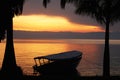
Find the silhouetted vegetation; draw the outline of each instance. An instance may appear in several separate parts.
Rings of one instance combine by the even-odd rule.
[[[18,77],[22,76],[22,72],[21,68],[17,66],[15,56],[13,41],[13,20],[12,20],[14,16],[22,14],[23,7],[24,1],[25,0],[2,0],[0,3],[0,12],[1,10],[0,15],[0,41],[4,39],[5,39],[5,33],[6,35],[6,45],[4,57],[1,71],[1,76],[6,76],[3,78],[7,79],[11,79],[15,78],[14,79]]]
[[[103,67],[103,76],[107,78],[110,77],[110,58],[109,43],[109,27],[111,23],[112,25],[116,22],[120,21],[120,0],[61,0],[61,7],[64,8],[65,8],[65,4],[67,3],[71,3],[70,2],[74,4],[76,8],[76,14],[89,16],[95,19],[96,19],[97,22],[101,24],[104,24],[106,26],[105,33],[105,45],[104,52]]]
[[[105,44],[104,53],[103,68],[103,76],[106,77],[110,77],[110,59],[109,44],[109,28],[110,24],[114,24],[116,22],[120,20],[120,0],[76,0],[75,3],[76,9],[77,7],[76,12],[76,14],[83,15],[91,16],[92,18],[96,19],[97,22],[101,24],[104,24],[106,26],[105,33]]]
[[[106,77],[110,77],[110,59],[109,44],[109,27],[111,23],[113,25],[114,23],[119,21],[120,19],[120,0],[68,0],[65,2],[64,3],[64,5],[67,1],[69,2],[71,2],[75,5],[76,9],[76,14],[89,16],[95,19],[96,19],[97,22],[101,24],[104,24],[106,26],[105,33],[105,44],[104,53],[103,68],[103,76]],[[62,0],[64,1],[66,1],[64,0]]]

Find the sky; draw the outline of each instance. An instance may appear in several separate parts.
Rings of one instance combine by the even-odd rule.
[[[47,8],[44,8],[42,4],[42,0],[26,0],[26,1],[24,5],[23,14],[20,16],[18,16],[14,17],[14,30],[28,31],[37,32],[42,32],[46,31],[51,32],[77,32],[81,33],[96,32],[94,33],[100,32],[104,32],[105,28],[105,26],[98,23],[93,19],[87,16],[80,15],[76,15],[75,13],[75,9],[74,5],[70,4],[67,4],[65,9],[61,9],[60,4],[60,0],[50,0],[52,1],[48,4]],[[111,25],[110,30],[112,32],[120,32],[120,26],[119,28],[120,23],[116,23],[115,25]]]

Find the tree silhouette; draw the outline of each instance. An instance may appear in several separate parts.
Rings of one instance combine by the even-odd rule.
[[[19,77],[22,73],[22,69],[21,71],[20,67],[17,66],[16,61],[14,49],[13,40],[13,18],[14,16],[18,16],[22,14],[23,9],[23,5],[25,1],[26,0],[2,0],[0,3],[0,12],[1,10],[0,15],[0,42],[5,39],[5,33],[6,35],[6,45],[4,57],[2,67],[0,74],[1,75],[6,76],[7,79],[13,79],[14,77],[14,80],[16,76],[16,79],[18,75]],[[46,7],[48,6],[45,4],[49,3],[49,0],[43,0],[43,4],[45,8]]]
[[[75,5],[77,9],[76,10],[76,14],[82,15],[86,15],[91,17],[95,19],[96,19],[97,22],[101,24],[104,24],[106,26],[105,33],[105,46],[104,51],[103,66],[103,75],[105,78],[109,78],[110,76],[110,58],[109,43],[109,27],[111,23],[112,25],[116,22],[120,20],[120,0],[74,0],[74,1],[72,0]]]
[[[109,43],[109,27],[112,23],[112,25],[116,22],[120,21],[120,0],[61,0],[61,2],[60,3],[62,8],[65,8],[65,4],[71,2],[75,5],[76,9],[76,14],[82,15],[86,15],[91,17],[95,19],[96,19],[97,22],[101,24],[104,24],[106,26],[105,33],[105,45],[104,50],[103,65],[103,75],[105,78],[109,78],[110,76],[110,58]]]
[[[23,7],[24,1],[25,0],[2,0],[0,3],[0,12],[1,10],[0,15],[0,41],[4,39],[5,39],[5,33],[6,35],[6,39],[7,37],[6,41],[6,45],[4,57],[1,71],[1,74],[7,76],[5,77],[13,78],[15,76],[19,76],[17,75],[21,72],[20,67],[17,66],[15,56],[13,41],[13,20],[12,20],[14,16],[22,14]]]

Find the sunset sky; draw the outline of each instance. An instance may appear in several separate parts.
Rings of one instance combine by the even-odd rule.
[[[23,14],[20,16],[18,16],[14,17],[14,30],[27,31],[39,32],[43,31],[54,32],[80,32],[84,33],[93,32],[104,32],[106,26],[98,24],[95,20],[87,16],[80,15],[76,15],[75,12],[75,7],[71,4],[67,4],[65,9],[61,9],[60,6],[60,0],[50,0],[52,1],[48,4],[47,8],[44,8],[42,4],[42,0],[26,0],[25,4],[24,5]],[[120,23],[116,23],[113,27],[113,24],[112,27],[110,29],[111,32],[120,32],[120,26],[119,28]]]
[[[23,16],[15,17],[14,20],[14,26],[15,24],[14,30],[18,30],[33,31],[45,31],[58,32],[62,31],[63,32],[67,32],[65,31],[70,32],[84,32],[82,33],[87,32],[100,32],[104,31],[103,29],[97,26],[88,25],[84,24],[79,24],[71,22],[66,18],[65,17],[57,16],[41,15],[25,15],[27,16]]]
[[[71,10],[71,14],[67,13],[70,11],[69,8],[65,7],[67,8],[64,10],[61,9],[59,5],[56,7],[55,7],[56,9],[53,9],[53,6],[56,6],[56,5],[51,6],[51,5],[48,4],[48,6],[50,6],[50,7],[46,9],[42,6],[42,2],[39,0],[29,0],[25,2],[24,8],[23,15],[19,16],[14,18],[14,30],[18,30],[33,31],[45,31],[60,32],[60,31],[67,32],[65,31],[70,32],[103,32],[104,30],[100,27],[97,25],[93,25],[78,23],[71,21],[70,20],[67,16],[63,16],[69,14],[70,15],[74,17],[75,16],[74,11],[75,10]],[[55,1],[55,0],[49,4],[60,4],[59,3],[59,0]],[[68,5],[69,7],[73,7],[73,5]],[[58,10],[59,14],[56,14],[56,13]],[[45,12],[47,13],[44,13]],[[62,12],[64,13],[61,13]],[[53,13],[55,14],[52,14]]]

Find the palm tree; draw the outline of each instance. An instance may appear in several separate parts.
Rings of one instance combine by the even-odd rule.
[[[13,41],[13,20],[12,20],[14,16],[22,14],[23,7],[24,1],[25,0],[2,0],[0,4],[0,12],[1,10],[0,15],[0,41],[4,39],[5,37],[5,31],[6,33],[6,39],[7,37],[6,41],[6,45],[4,57],[1,71],[2,74],[8,76],[10,75],[11,77],[17,75],[18,73],[18,69],[20,72],[20,68],[17,66],[15,56]]]
[[[23,5],[25,1],[26,0],[2,0],[0,4],[0,12],[1,10],[0,15],[0,42],[5,39],[5,33],[6,35],[6,45],[4,57],[2,66],[1,73],[2,75],[9,76],[8,79],[9,77],[14,78],[14,76],[19,76],[22,72],[20,68],[20,67],[17,66],[15,56],[13,41],[13,17],[16,16],[21,15],[23,10]],[[49,3],[49,0],[43,0],[43,4],[45,8],[46,7],[48,6],[45,4]]]
[[[103,75],[105,78],[109,78],[110,76],[110,58],[109,43],[109,27],[112,23],[112,25],[116,22],[120,21],[120,0],[61,0],[61,7],[64,8],[65,8],[65,4],[71,2],[75,5],[76,9],[76,14],[82,15],[86,15],[91,17],[95,19],[96,19],[97,22],[101,24],[104,24],[106,26],[105,33],[105,46],[104,51],[103,66]]]
[[[75,5],[77,9],[76,10],[76,14],[82,15],[86,15],[91,17],[95,19],[96,19],[97,22],[101,24],[104,24],[106,26],[105,33],[105,46],[104,50],[103,65],[103,75],[105,78],[109,78],[110,76],[110,59],[109,44],[109,27],[111,23],[112,25],[116,22],[120,20],[120,0],[72,0]]]

